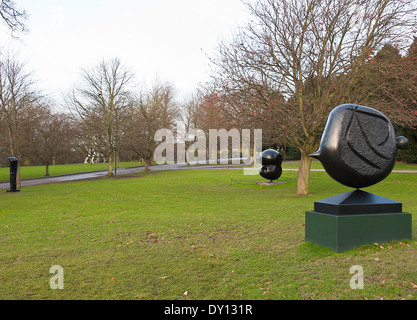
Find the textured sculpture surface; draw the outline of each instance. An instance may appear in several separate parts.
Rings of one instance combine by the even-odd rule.
[[[322,138],[319,150],[309,156],[319,159],[327,173],[334,179],[344,185],[355,188],[364,188],[375,184],[383,180],[391,173],[395,163],[398,148],[405,148],[408,144],[408,140],[404,137],[395,137],[394,127],[388,118],[380,112],[368,107],[351,104],[347,104],[336,107],[330,114]]]

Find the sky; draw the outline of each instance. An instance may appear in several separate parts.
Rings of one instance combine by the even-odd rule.
[[[249,18],[248,10],[240,0],[94,0],[14,0],[18,7],[25,9],[29,16],[26,22],[29,33],[19,35],[19,40],[13,40],[3,22],[0,27],[0,44],[1,48],[18,53],[19,58],[27,63],[28,71],[32,71],[40,89],[45,93],[61,99],[64,93],[75,85],[80,78],[81,69],[95,66],[102,60],[117,57],[136,74],[136,82],[149,86],[156,78],[173,83],[177,90],[177,96],[180,100],[194,93],[199,83],[203,83],[208,80],[209,68],[209,58],[214,52],[220,40],[229,38],[239,25],[245,24]]]

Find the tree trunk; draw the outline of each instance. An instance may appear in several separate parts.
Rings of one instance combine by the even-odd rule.
[[[151,161],[150,161],[147,159],[145,159],[145,171],[144,169],[145,172],[149,171],[149,166]]]
[[[45,167],[46,172],[45,170],[45,176],[49,176],[49,163],[45,163],[46,169]]]
[[[111,155],[107,158],[109,159],[108,166],[108,171],[107,176],[113,176],[114,174],[113,175],[112,164],[112,157]]]
[[[300,150],[301,152],[301,159],[298,174],[297,191],[297,195],[300,196],[304,196],[309,194],[309,181],[312,158],[304,150]]]

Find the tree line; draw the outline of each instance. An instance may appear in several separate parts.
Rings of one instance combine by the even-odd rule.
[[[302,195],[308,194],[308,184],[311,161],[309,154],[317,150],[328,115],[332,108],[344,103],[355,103],[376,108],[386,114],[400,131],[406,131],[411,142],[416,135],[417,119],[417,45],[416,3],[411,0],[255,0],[245,2],[252,15],[251,21],[236,30],[231,40],[220,42],[216,51],[210,58],[212,69],[210,82],[200,85],[195,94],[185,101],[177,102],[174,84],[157,80],[149,90],[136,84],[135,76],[126,65],[117,58],[99,62],[96,66],[82,71],[81,80],[65,95],[64,112],[56,112],[55,103],[37,91],[32,76],[16,57],[2,53],[0,60],[0,144],[1,157],[14,155],[24,163],[49,165],[53,163],[91,162],[99,156],[109,163],[108,175],[112,175],[112,168],[119,159],[144,161],[148,169],[156,146],[154,136],[158,129],[165,128],[175,131],[177,122],[181,122],[187,131],[191,128],[199,128],[207,134],[210,129],[262,129],[264,145],[286,151],[289,146],[297,150],[300,160],[297,194]],[[416,161],[415,156],[410,154],[407,160]]]
[[[82,70],[81,81],[66,93],[64,98],[63,111],[59,113],[56,103],[36,89],[31,73],[26,72],[23,64],[13,57],[2,54],[0,58],[0,104],[1,108],[0,149],[3,165],[7,162],[7,156],[16,156],[22,165],[46,165],[46,176],[49,165],[57,163],[72,163],[104,161],[108,162],[108,175],[112,175],[114,163],[120,159],[144,161],[147,168],[151,163],[156,145],[154,134],[161,128],[174,128],[178,110],[178,104],[175,100],[175,88],[171,83],[156,81],[150,89],[140,90],[134,83],[134,74],[117,58],[106,61],[102,61],[92,68]]]

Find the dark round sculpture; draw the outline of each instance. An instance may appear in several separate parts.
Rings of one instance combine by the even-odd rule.
[[[392,171],[395,164],[397,149],[407,147],[409,141],[404,137],[395,137],[394,127],[388,118],[377,110],[363,106],[351,104],[347,104],[336,107],[330,114],[321,141],[319,150],[309,156],[319,159],[326,171],[333,179],[346,186],[359,189],[373,185],[385,179]]]
[[[261,162],[262,166],[259,171],[259,173],[262,177],[271,181],[276,180],[280,178],[282,174],[282,156],[278,151],[271,149],[263,151],[260,157]]]

